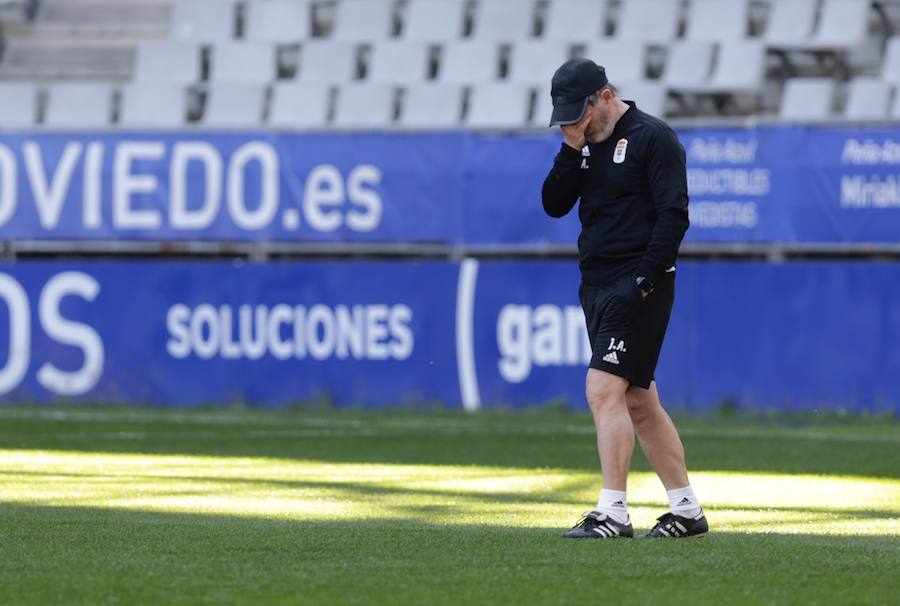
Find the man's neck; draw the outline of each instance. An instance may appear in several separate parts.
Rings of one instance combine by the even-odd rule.
[[[631,107],[631,106],[620,99],[616,98],[615,100],[617,113],[615,121],[613,123],[613,130],[618,123],[618,122],[622,117]]]

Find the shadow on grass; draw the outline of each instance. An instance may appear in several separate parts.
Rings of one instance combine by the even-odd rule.
[[[423,505],[397,504],[395,510],[419,513],[440,512],[445,516],[461,503],[469,505],[482,505],[486,502],[517,505],[522,504],[558,506],[576,511],[586,506],[580,494],[586,485],[581,478],[570,479],[551,490],[501,491],[437,489],[413,486],[386,486],[367,481],[285,480],[281,479],[190,475],[136,474],[104,474],[81,472],[0,471],[0,477],[15,479],[20,477],[24,485],[35,479],[66,478],[87,482],[94,481],[119,485],[141,484],[141,498],[184,495],[209,495],[209,487],[218,488],[218,494],[228,494],[234,486],[250,487],[262,490],[274,488],[297,491],[305,496],[311,490],[341,494],[341,498],[361,503],[376,502],[382,507],[396,497],[402,501],[410,497],[431,497],[449,502]],[[808,514],[812,517],[826,515],[833,521],[842,520],[849,523],[875,519],[897,519],[897,510],[886,510],[821,506],[816,507],[785,505],[751,506],[730,503],[707,509],[711,516],[718,510],[747,512],[751,514],[763,512]],[[664,503],[629,500],[629,506],[665,509]],[[178,489],[166,488],[165,482],[177,483],[194,482],[204,485],[207,490],[193,489],[181,484]],[[471,516],[471,508],[466,508],[460,515]],[[290,499],[290,495],[280,497]]]
[[[463,603],[571,603],[584,597],[645,604],[891,603],[900,589],[897,573],[900,561],[897,537],[715,533],[700,541],[567,541],[561,538],[562,528],[532,528],[510,525],[437,524],[411,519],[357,518],[308,522],[276,519],[0,503],[0,538],[4,555],[0,564],[0,601],[4,604],[70,604],[267,603],[271,604],[396,603],[458,604]]]
[[[248,427],[195,420],[180,421],[94,420],[77,422],[38,418],[3,418],[0,424],[0,449],[33,449],[89,452],[237,457],[264,457],[344,463],[467,465],[598,471],[595,441],[587,418],[529,415],[505,419],[456,416],[446,417],[398,413],[346,418],[339,414],[317,418],[283,415],[284,426],[271,424]],[[814,436],[802,428],[742,426],[748,435],[724,432],[720,423],[692,421],[684,438],[690,470],[843,475],[900,479],[900,435],[877,433],[878,428],[859,428],[856,434],[819,427]],[[651,470],[638,447],[632,464],[635,470]],[[261,417],[275,422],[282,418],[261,412]]]

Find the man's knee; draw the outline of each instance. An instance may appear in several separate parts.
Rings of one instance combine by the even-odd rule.
[[[645,389],[632,386],[626,391],[626,405],[633,422],[637,424],[651,416],[658,405],[658,401],[652,389]]]
[[[591,409],[595,411],[612,406],[621,405],[628,387],[628,381],[622,378],[596,369],[589,369],[586,384],[586,399]]]

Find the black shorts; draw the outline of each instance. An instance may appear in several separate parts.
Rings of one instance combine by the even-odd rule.
[[[592,351],[590,367],[625,378],[633,385],[647,389],[652,382],[674,301],[675,271],[666,272],[647,299],[643,300],[633,272],[601,287],[594,287],[581,284],[580,299],[585,315]]]

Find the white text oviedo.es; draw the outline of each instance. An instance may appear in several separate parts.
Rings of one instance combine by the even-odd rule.
[[[279,154],[273,145],[263,141],[248,141],[229,154],[204,141],[181,141],[170,144],[154,140],[122,141],[112,144],[95,141],[69,141],[63,146],[59,160],[50,160],[49,153],[34,141],[25,141],[18,150],[0,143],[0,228],[21,211],[17,206],[32,202],[41,228],[49,232],[60,229],[64,206],[80,202],[81,227],[88,230],[112,226],[115,230],[173,230],[186,232],[204,230],[224,219],[239,229],[250,232],[278,227],[290,232],[305,228],[320,232],[331,232],[343,227],[356,232],[369,232],[380,226],[384,206],[377,189],[383,175],[378,167],[363,163],[344,172],[329,163],[314,166],[290,194],[281,191]],[[202,193],[188,192],[190,182],[202,182]],[[139,198],[147,196],[160,200],[154,206]]]

